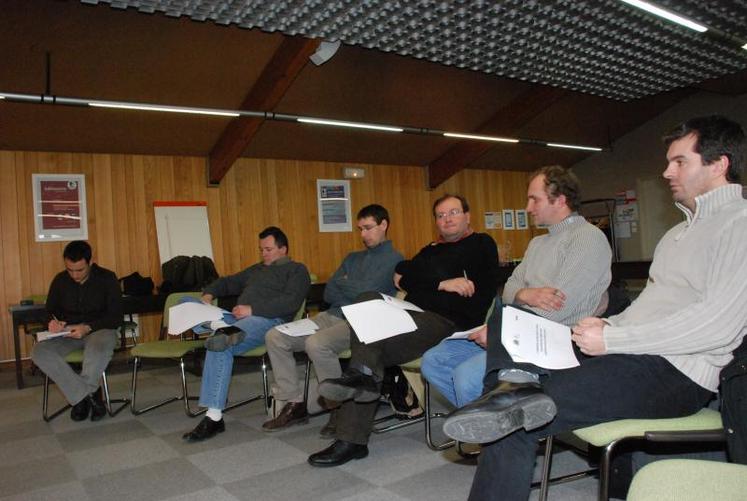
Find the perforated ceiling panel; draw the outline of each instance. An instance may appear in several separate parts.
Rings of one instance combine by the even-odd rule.
[[[235,1],[201,0],[80,0],[90,4],[107,3],[116,8],[134,8],[146,13],[161,13],[176,17],[187,16],[196,20],[322,39],[384,51],[510,78],[545,84],[620,100],[630,100],[733,73],[747,67],[747,51],[740,48],[738,40],[747,41],[747,0],[659,0],[658,4],[720,32],[721,37],[716,38],[661,20],[615,0],[574,1],[570,0],[444,1],[422,0],[385,1],[381,0]],[[723,39],[724,34],[736,39]]]

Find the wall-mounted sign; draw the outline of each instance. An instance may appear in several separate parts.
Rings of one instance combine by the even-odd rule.
[[[350,182],[345,180],[330,180],[318,179],[317,184],[318,214],[319,228],[319,232],[352,232],[350,190]]]
[[[85,176],[81,174],[32,174],[35,234],[36,242],[81,240],[86,240],[88,236],[85,184]]]

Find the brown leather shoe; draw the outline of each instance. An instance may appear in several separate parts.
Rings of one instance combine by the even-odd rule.
[[[262,426],[263,431],[271,432],[283,429],[295,424],[300,424],[308,422],[308,413],[304,402],[289,402],[284,405],[279,414],[276,418],[266,421]]]

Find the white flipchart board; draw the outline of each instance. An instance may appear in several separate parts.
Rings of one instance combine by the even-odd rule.
[[[160,259],[161,264],[178,255],[195,256],[206,256],[213,259],[212,248],[206,202],[167,202],[155,201],[154,208]]]

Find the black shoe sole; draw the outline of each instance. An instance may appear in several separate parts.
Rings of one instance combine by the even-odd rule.
[[[362,459],[368,456],[369,452],[367,448],[357,452],[342,460],[331,462],[317,462],[313,461],[311,457],[307,460],[309,464],[315,467],[333,467],[340,466],[349,462],[353,460]]]
[[[557,411],[554,401],[546,395],[536,395],[522,400],[502,411],[477,411],[461,414],[457,412],[445,420],[443,430],[446,435],[461,442],[470,443],[486,443],[498,440],[521,428],[530,431],[542,426],[553,420]]]
[[[206,350],[221,352],[242,342],[246,337],[246,333],[240,331],[229,334],[215,334],[207,339],[204,345]]]

